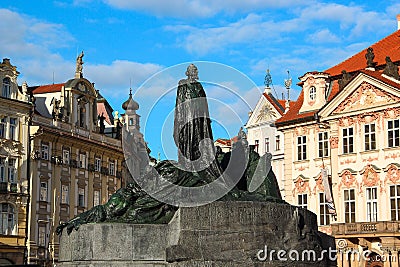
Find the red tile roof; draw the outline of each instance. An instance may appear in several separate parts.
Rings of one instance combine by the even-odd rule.
[[[376,78],[386,83],[399,88],[399,84],[382,76],[381,72],[365,70],[367,66],[367,61],[365,57],[367,50],[367,48],[340,63],[324,71],[324,72],[329,74],[333,80],[332,89],[328,97],[328,103],[339,93],[338,79],[342,78],[342,70],[346,70],[348,72],[355,72],[359,71]],[[390,56],[392,62],[400,62],[400,29],[392,34],[384,38],[371,46],[375,55],[374,62],[377,62],[376,69],[382,69],[386,63],[386,56]],[[314,119],[314,115],[317,111],[313,111],[304,113],[298,113],[303,103],[304,98],[303,89],[293,107],[291,104],[289,111],[275,122],[280,126],[293,124],[301,120],[304,121],[309,121]]]
[[[231,140],[228,139],[218,138],[215,142],[222,144],[222,145],[231,146]]]
[[[375,55],[374,62],[376,62],[378,67],[386,64],[385,60],[386,56],[390,56],[392,62],[396,62],[400,61],[400,30],[397,31],[379,41],[371,46]],[[336,76],[341,74],[342,70],[346,70],[347,72],[351,72],[366,68],[367,67],[365,55],[367,51],[367,48],[338,64],[324,71],[332,76]]]
[[[51,93],[56,92],[60,92],[62,88],[65,84],[66,83],[59,83],[61,84],[57,84],[43,85],[39,86],[33,90],[33,94]]]
[[[272,104],[277,111],[283,116],[284,110],[285,105],[284,104],[282,105],[280,101],[284,101],[285,104],[285,101],[286,100],[279,100],[275,99],[272,95],[265,93],[263,93],[264,97],[266,98],[268,102]]]
[[[110,125],[114,125],[114,118],[112,114],[112,110],[108,110],[104,102],[97,102],[97,113],[100,117],[102,114],[105,118],[106,122]]]

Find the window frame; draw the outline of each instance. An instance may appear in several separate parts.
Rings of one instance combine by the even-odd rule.
[[[376,137],[376,127],[375,123],[371,123],[369,124],[365,124],[364,127],[364,150],[367,151],[376,150],[377,145],[376,142],[377,142]]]
[[[319,225],[323,226],[330,225],[330,215],[329,210],[328,203],[326,200],[325,193],[323,192],[319,192],[318,197],[319,195]]]
[[[265,153],[269,153],[270,151],[270,139],[271,138],[267,137],[265,139]]]
[[[368,222],[377,222],[378,218],[378,200],[377,195],[378,197],[378,191],[377,187],[367,187],[366,190],[366,204],[367,214],[366,212]]]
[[[61,204],[69,204],[69,185],[62,184],[61,187]],[[66,191],[65,189],[66,187]]]
[[[309,98],[311,101],[315,101],[316,99],[316,88],[315,86],[311,86],[309,90]]]
[[[49,160],[49,144],[47,143],[41,143],[41,159],[44,160]]]
[[[305,135],[301,135],[303,136],[297,136],[297,160],[307,160],[307,136]]]
[[[354,127],[348,127],[342,129],[342,138],[343,144],[342,148],[343,150],[343,154],[349,154],[354,153]],[[350,135],[350,131],[351,129],[351,133]]]
[[[329,157],[329,133],[326,131],[322,132],[318,132],[318,157],[321,158],[325,157]]]
[[[80,207],[84,208],[85,206],[85,189],[80,187],[78,189],[78,207]]]
[[[48,202],[48,182],[44,181],[40,181],[39,196],[39,201]]]
[[[356,221],[356,216],[355,207],[356,203],[355,196],[355,189],[344,189],[344,195],[343,193],[344,199],[344,209],[345,223],[355,223]],[[347,204],[349,208],[347,210]]]
[[[16,219],[16,215],[15,208],[11,203],[3,202],[2,202],[0,206],[0,234],[5,235],[14,235],[15,233],[17,224]],[[4,211],[4,205],[7,205],[7,211]],[[6,222],[7,223],[6,228],[4,228],[4,222]],[[10,226],[10,220],[11,222],[11,229]]]
[[[391,215],[390,221],[395,221],[400,220],[400,184],[389,185],[389,198]],[[395,192],[394,193],[394,194],[391,193]],[[393,191],[392,189],[393,187]]]
[[[2,81],[2,97],[7,98],[11,98],[12,93],[11,86],[12,88],[12,83],[10,78],[9,77],[5,77]]]
[[[305,209],[308,209],[308,194],[306,193],[302,193],[304,194],[298,194],[297,197],[297,206]]]
[[[280,135],[276,135],[275,138],[275,149],[276,151],[280,151]]]
[[[400,145],[400,119],[395,119],[393,120],[388,120],[387,123],[387,133],[388,143],[388,147],[399,147]],[[392,137],[391,135],[392,133]]]

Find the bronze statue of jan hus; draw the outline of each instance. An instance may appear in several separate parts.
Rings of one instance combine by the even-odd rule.
[[[232,177],[239,173],[240,181],[233,189],[219,200],[266,201],[283,202],[274,173],[266,166],[270,165],[271,155],[267,154],[260,157],[253,146],[248,146],[245,132],[241,128],[238,134],[238,141],[233,144],[231,152],[223,153],[220,148],[216,150],[213,144],[213,138],[205,91],[198,81],[198,74],[197,67],[192,64],[187,68],[186,74],[188,78],[180,81],[177,92],[175,112],[174,131],[173,136],[178,149],[178,163],[170,160],[164,160],[157,163],[154,167],[155,171],[164,179],[176,185],[186,187],[195,187],[205,185],[218,179],[223,175],[222,183],[216,185],[228,188],[226,182]],[[67,222],[61,223],[55,231],[59,236],[66,227],[68,235],[74,229],[78,230],[80,225],[88,223],[111,222],[140,223],[169,223],[178,207],[158,201],[147,193],[134,182],[120,189],[110,197],[107,203],[92,208]],[[254,192],[248,192],[249,185],[255,175],[261,179],[261,185]],[[139,178],[143,181],[152,181],[153,175],[151,171],[147,171]],[[168,188],[161,188],[158,190],[167,192]],[[241,157],[234,156],[240,153]]]

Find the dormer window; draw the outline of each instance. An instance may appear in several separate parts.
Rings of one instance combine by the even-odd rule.
[[[10,77],[9,79],[8,77],[3,79],[2,96],[6,98],[10,98],[11,96],[11,82]]]
[[[309,95],[310,100],[315,100],[316,96],[316,88],[313,86],[310,88]]]

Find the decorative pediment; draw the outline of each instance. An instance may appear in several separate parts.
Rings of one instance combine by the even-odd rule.
[[[264,123],[270,123],[276,120],[281,117],[281,116],[278,110],[274,107],[272,103],[270,103],[264,94],[263,94],[257,104],[248,121],[246,125],[247,128],[260,125]]]
[[[379,175],[378,174],[379,168],[371,164],[369,164],[365,166],[361,172],[360,170],[360,174],[362,174],[362,186],[370,187],[374,186],[378,186],[380,183]]]
[[[385,179],[385,185],[389,182],[392,184],[398,184],[400,181],[400,165],[396,163],[391,163],[393,164],[389,164],[384,170],[386,172]]]
[[[345,100],[341,102],[339,106],[333,111],[333,114],[344,113],[352,111],[362,110],[366,109],[370,107],[382,106],[395,103],[400,101],[400,97],[393,95],[366,82],[362,82],[360,86],[351,94],[345,98]]]
[[[294,181],[294,188],[292,192],[293,193],[293,197],[296,193],[300,194],[305,193],[311,193],[311,189],[309,183],[309,178],[304,177],[303,175],[299,175]]]
[[[386,116],[394,116],[397,111],[398,105],[400,102],[400,94],[398,88],[392,84],[389,84],[384,81],[380,80],[376,77],[371,76],[367,73],[360,72],[332,99],[330,100],[328,104],[321,109],[318,114],[322,122],[329,118],[329,119],[358,116],[360,114],[370,114],[374,112],[392,109]],[[376,118],[369,116],[365,116],[365,120],[373,120]]]
[[[355,187],[359,187],[359,185],[356,178],[356,171],[353,170],[348,168],[349,169],[345,169],[339,174],[340,180],[338,187],[339,193],[340,193],[342,187],[348,188]]]

